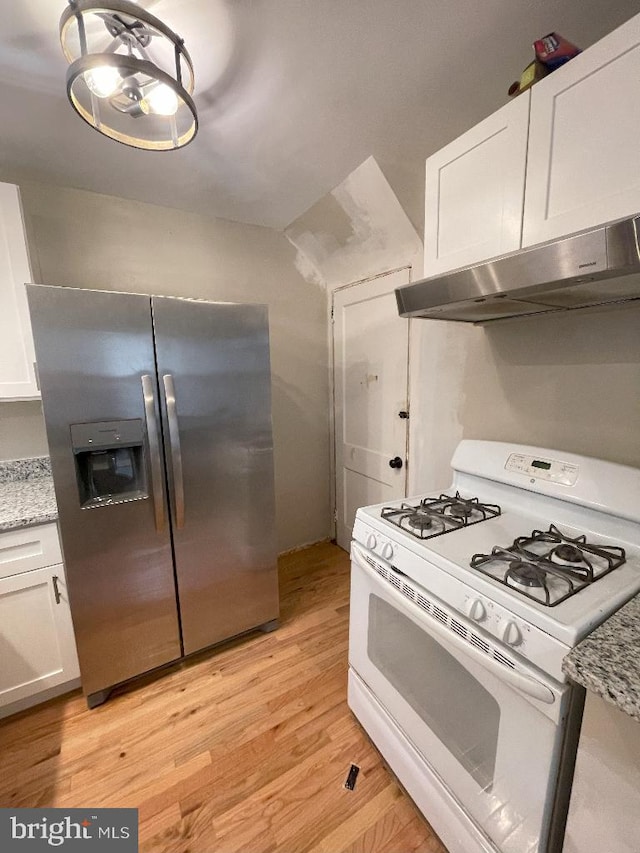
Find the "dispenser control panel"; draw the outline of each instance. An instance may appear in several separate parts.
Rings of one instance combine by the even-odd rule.
[[[76,467],[76,475],[80,505],[84,509],[148,498],[144,457],[144,429],[141,419],[120,420],[70,424],[71,441]]]

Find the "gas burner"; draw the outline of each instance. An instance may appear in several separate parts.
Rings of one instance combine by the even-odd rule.
[[[442,511],[446,515],[465,521],[473,514],[475,510],[473,504],[470,502],[459,500],[453,500],[452,502],[445,505]]]
[[[429,529],[433,526],[434,522],[433,516],[417,511],[414,513],[407,516],[407,524],[412,528],[421,531],[421,532]]]
[[[494,517],[501,514],[500,506],[489,504],[481,503],[477,497],[463,498],[457,490],[453,497],[443,494],[436,498],[426,498],[421,501],[421,507],[440,513],[452,519],[459,521],[464,526]]]
[[[621,547],[588,543],[585,535],[573,538],[566,535],[552,524],[548,531],[534,530],[530,536],[517,537],[509,548],[494,547],[490,554],[474,554],[469,565],[531,599],[547,606],[554,606],[620,566],[626,561],[625,551]]]
[[[585,562],[585,557],[578,547],[570,544],[560,544],[551,551],[548,558],[555,564],[562,567],[574,568],[584,566]]]
[[[561,544],[554,549],[552,555],[557,557],[557,558],[570,563],[578,563],[582,561],[583,557],[582,552],[575,546],[568,544]]]
[[[400,528],[420,539],[429,539],[462,525],[454,519],[447,519],[440,513],[431,510],[420,504],[414,505],[403,502],[399,507],[384,507],[381,511],[381,517]]]
[[[509,563],[509,567],[505,575],[505,579],[512,582],[513,585],[528,587],[543,587],[545,579],[543,571],[531,563],[520,560],[514,560]]]
[[[428,539],[501,515],[501,508],[496,505],[480,503],[477,497],[464,498],[458,492],[453,496],[442,494],[438,497],[422,499],[419,504],[402,503],[399,507],[384,507],[381,511],[381,517],[420,539]]]

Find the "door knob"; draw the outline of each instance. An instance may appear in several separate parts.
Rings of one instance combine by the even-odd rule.
[[[405,410],[402,410],[398,412],[398,414],[399,418],[404,419],[408,419],[409,417],[409,412]]]
[[[402,459],[398,456],[395,457],[389,461],[389,465],[391,468],[398,469],[402,468],[403,464],[403,463]]]

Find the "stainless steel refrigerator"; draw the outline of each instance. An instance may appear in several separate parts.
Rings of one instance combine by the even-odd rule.
[[[103,702],[114,685],[259,626],[266,630],[276,627],[279,609],[276,562],[268,320],[266,306],[224,303],[37,285],[27,286],[70,600],[84,692],[90,708]]]

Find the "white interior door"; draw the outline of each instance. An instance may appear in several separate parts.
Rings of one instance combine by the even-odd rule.
[[[403,269],[334,292],[333,314],[336,501],[336,534],[338,544],[345,549],[349,548],[355,513],[358,507],[394,500],[405,496],[408,425],[408,321],[398,316],[394,288],[409,283],[409,269]]]

